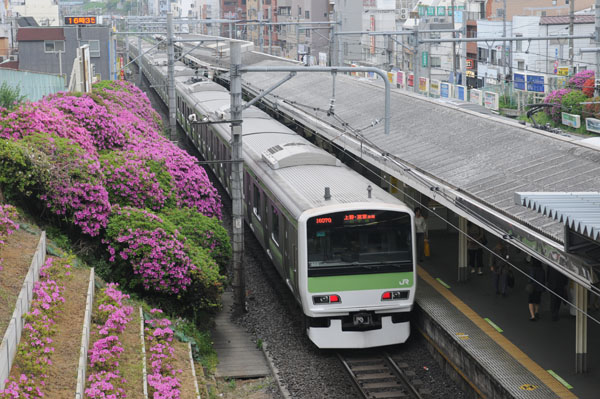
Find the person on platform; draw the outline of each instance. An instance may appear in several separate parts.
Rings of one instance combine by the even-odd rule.
[[[508,249],[502,241],[499,241],[494,248],[493,253],[490,257],[490,269],[493,274],[493,285],[497,295],[506,296],[508,277],[509,266],[506,261],[508,257]]]
[[[415,207],[415,226],[417,245],[417,253],[418,261],[421,262],[424,260],[424,241],[427,237],[427,226],[426,221],[422,214],[420,207]]]
[[[529,273],[530,278],[527,285],[528,299],[528,304],[530,316],[530,321],[537,321],[539,318],[539,308],[541,300],[541,295],[544,290],[544,286],[546,282],[545,272],[540,261],[532,257],[531,262],[531,267]]]
[[[473,223],[469,222],[467,226],[467,256],[468,264],[471,270],[471,274],[474,274],[477,267],[478,276],[483,274],[482,268],[483,266],[483,250],[481,246],[486,244],[485,234],[481,228]]]
[[[554,268],[549,266],[547,273],[547,278],[548,288],[550,291],[550,306],[551,316],[553,321],[558,321],[560,308],[563,298],[567,298],[567,290],[568,278],[563,274]]]

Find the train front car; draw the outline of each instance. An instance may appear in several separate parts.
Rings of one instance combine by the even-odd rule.
[[[305,213],[300,220],[299,229],[300,244],[299,281],[304,313],[307,317],[307,335],[320,348],[364,348],[404,343],[410,335],[409,315],[412,309],[416,287],[414,245],[413,213],[406,206],[396,205],[387,206],[364,203],[364,207],[337,206],[325,211]]]

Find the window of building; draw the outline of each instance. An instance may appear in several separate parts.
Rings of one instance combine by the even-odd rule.
[[[302,15],[302,9],[299,5],[298,7],[298,17],[301,17]]]
[[[307,10],[305,12],[305,19],[308,19],[306,20],[310,19],[310,12],[311,11]]]
[[[525,65],[524,61],[517,61],[517,68],[520,70],[524,70],[525,66]]]
[[[516,52],[522,52],[522,41],[516,41]],[[518,33],[514,36],[519,37],[523,37],[523,34]]]
[[[51,40],[49,41],[44,41],[44,51],[47,53],[53,53],[64,52],[65,48],[64,41],[55,41]]]
[[[310,35],[311,31],[308,29],[306,29],[305,32],[305,36],[306,38],[310,37]]]
[[[439,32],[431,32],[430,35],[430,39],[440,39],[441,37],[441,33]]]
[[[440,68],[441,66],[441,57],[432,56],[430,60],[431,66],[431,67],[436,68]]]
[[[349,52],[349,46],[348,42],[344,42],[343,45],[343,50],[344,56],[348,56]]]
[[[87,41],[81,40],[80,43],[81,46],[87,44],[89,45],[90,55],[90,57],[100,57],[100,41],[98,40],[89,40]]]

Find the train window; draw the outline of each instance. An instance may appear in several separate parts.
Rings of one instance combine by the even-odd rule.
[[[260,210],[261,198],[261,194],[258,185],[254,184],[253,189],[253,209],[254,213],[260,222],[261,218]]]
[[[378,210],[362,210],[349,212],[339,212],[313,217],[307,221],[307,239],[308,277],[334,275],[383,273],[411,271],[413,266],[412,244],[411,240],[412,236],[410,217],[408,213]]]
[[[280,235],[279,226],[279,215],[280,213],[278,209],[273,205],[271,205],[271,235],[272,239],[277,246],[279,246],[279,239]]]

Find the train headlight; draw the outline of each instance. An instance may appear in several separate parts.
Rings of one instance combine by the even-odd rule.
[[[382,294],[381,301],[396,300],[407,299],[409,295],[409,291],[387,291]]]
[[[341,303],[341,298],[339,295],[333,294],[331,295],[319,295],[313,296],[313,304],[317,304]]]

